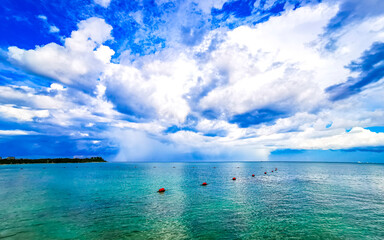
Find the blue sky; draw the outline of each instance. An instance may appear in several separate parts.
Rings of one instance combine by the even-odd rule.
[[[0,7],[0,156],[43,157],[103,156],[112,161],[228,161],[295,160],[384,162],[384,2],[379,0],[301,1],[297,0],[215,1],[184,1],[56,0],[52,1],[4,0]]]

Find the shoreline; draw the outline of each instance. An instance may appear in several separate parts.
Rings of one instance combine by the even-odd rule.
[[[7,165],[22,165],[37,164],[75,164],[90,163],[109,163],[106,161],[104,162],[70,162],[54,163],[5,163],[7,164],[0,163],[0,166]]]
[[[31,159],[26,159],[20,158],[22,159],[1,159],[0,161],[0,165],[11,165],[32,164],[50,164],[71,163],[98,163],[107,162],[101,157],[93,157],[89,158],[51,158]]]

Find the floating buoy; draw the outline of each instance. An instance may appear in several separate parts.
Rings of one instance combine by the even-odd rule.
[[[202,186],[206,186],[207,184],[208,183],[204,182],[203,181]]]
[[[264,174],[267,174],[267,172],[264,172]]]
[[[255,177],[254,173],[253,175],[252,173],[252,177]]]
[[[232,180],[236,180],[236,177],[233,177]]]
[[[165,189],[163,188],[161,188],[157,191],[160,192],[165,192]]]
[[[273,169],[272,172],[274,172]]]
[[[275,168],[275,171],[277,171],[277,168]]]

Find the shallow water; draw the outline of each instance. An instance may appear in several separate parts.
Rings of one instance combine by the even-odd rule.
[[[210,239],[384,239],[384,165],[377,164],[325,163],[296,163],[272,162],[236,163],[129,163],[46,164],[26,165],[0,165],[0,238],[11,239],[189,239],[193,238]],[[167,192],[161,194],[156,192],[161,187],[166,188]],[[209,186],[200,186],[205,180]],[[236,177],[237,181],[232,181],[232,177]],[[270,172],[277,167],[277,172]]]

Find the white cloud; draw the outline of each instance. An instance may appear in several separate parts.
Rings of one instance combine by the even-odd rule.
[[[70,38],[66,38],[64,46],[57,45],[56,43],[51,43],[41,47],[38,47],[34,50],[24,50],[17,47],[9,47],[8,55],[11,61],[37,74],[51,78],[66,85],[73,86],[79,86],[85,89],[93,89],[96,85],[99,75],[103,71],[105,63],[109,61],[114,52],[106,46],[100,45],[104,42],[112,38],[110,34],[112,29],[111,25],[106,24],[104,20],[96,17],[79,22],[77,31],[73,31]]]
[[[36,17],[44,21],[47,21],[47,17],[44,15],[39,15]]]
[[[49,28],[49,32],[52,33],[57,33],[61,30],[59,28],[53,25],[52,24]]]
[[[332,136],[328,136],[317,138],[310,138],[306,137],[307,134],[312,135],[311,130],[312,129],[308,129],[303,133],[296,137],[298,138],[291,139],[291,143],[294,148],[303,149],[344,149],[360,147],[377,146],[384,146],[384,133],[375,133],[360,127],[355,127],[349,132],[342,132],[338,134],[332,134]]]
[[[245,144],[258,144],[262,143],[271,147],[271,149],[281,148],[298,149],[310,149],[308,150],[318,149],[329,150],[346,149],[364,147],[369,147],[384,146],[384,133],[376,133],[360,127],[355,127],[349,132],[342,129],[335,129],[320,131],[318,131],[313,128],[308,128],[301,132],[285,133],[277,133],[261,136],[262,137],[247,140]]]
[[[50,109],[63,108],[67,103],[65,99],[63,99],[62,95],[57,95],[54,97],[47,96],[39,93],[34,89],[29,87],[17,86],[0,86],[0,102],[5,103],[17,103],[18,106],[23,106],[38,109]],[[46,89],[47,92],[57,91],[60,85],[52,84],[51,87]]]
[[[113,127],[128,130],[133,130],[142,131],[157,135],[161,135],[162,133],[166,128],[160,123],[156,122],[152,122],[146,123],[147,122],[141,123],[132,122],[124,121],[117,121],[110,125]]]
[[[108,7],[111,1],[112,0],[94,0],[95,3],[98,4],[103,7],[106,8]]]
[[[83,122],[92,122],[94,125],[87,125],[92,128],[96,123],[104,124],[108,124],[116,121],[115,118],[119,118],[121,115],[113,109],[113,105],[100,96],[90,96],[82,92],[71,89],[64,88],[59,84],[53,83],[51,86],[37,90],[27,87],[14,86],[0,87],[0,115],[10,120],[23,121],[34,121],[40,123],[37,125],[43,129],[47,126],[55,126],[59,128],[56,134],[66,134],[66,130],[62,127],[78,126]]]
[[[104,73],[102,80],[105,84],[106,88],[106,92],[115,102],[118,105],[127,112],[131,112],[145,118],[152,117],[156,117],[169,124],[174,124],[183,122],[190,110],[187,102],[184,98],[184,96],[197,80],[198,74],[198,68],[194,60],[190,59],[183,54],[177,55],[169,55],[170,60],[162,59],[151,59],[147,62],[143,62],[140,68],[133,66],[127,66],[115,64],[111,64]]]
[[[324,90],[330,86],[345,81],[350,73],[344,66],[361,55],[373,42],[381,39],[382,35],[377,26],[383,20],[379,17],[362,22],[354,27],[364,37],[356,41],[347,41],[351,37],[358,38],[352,28],[346,30],[344,37],[340,38],[340,50],[333,53],[324,52],[320,38],[328,21],[337,13],[337,6],[324,4],[289,11],[255,27],[242,26],[230,31],[216,30],[210,33],[200,45],[182,50],[178,48],[165,50],[161,53],[136,59],[136,63],[121,65],[115,64],[109,65],[102,78],[108,96],[113,97],[115,104],[132,112],[148,118],[158,120],[156,124],[130,123],[120,122],[114,126],[133,128],[153,133],[160,137],[164,128],[172,124],[181,124],[189,113],[212,109],[218,112],[218,120],[200,120],[194,128],[200,132],[180,131],[166,136],[173,142],[183,146],[190,151],[196,150],[205,151],[225,151],[225,147],[247,150],[258,149],[291,148],[309,148],[320,149],[356,147],[343,139],[352,135],[344,134],[346,128],[371,126],[380,123],[381,112],[372,113],[357,101],[350,104],[344,101],[330,102]],[[231,116],[252,110],[270,108],[289,114],[284,118],[278,120],[270,125],[262,125],[245,129],[226,122]],[[381,135],[369,134],[375,141],[368,141],[367,145],[382,144]],[[201,133],[221,132],[227,136],[207,137]],[[214,40],[218,42],[213,50],[208,50]],[[353,135],[356,139],[363,140],[365,135]],[[330,129],[326,129],[326,125],[330,122],[334,123]],[[195,54],[206,54],[202,59]],[[301,142],[311,145],[291,144]],[[339,140],[342,144],[338,145],[334,144]]]
[[[332,59],[323,58],[311,43],[319,37],[328,21],[336,12],[334,8],[323,4],[314,8],[304,7],[294,11],[288,11],[281,16],[272,18],[267,22],[258,25],[254,27],[243,26],[230,31],[216,50],[210,53],[209,62],[204,65],[204,72],[213,74],[204,76],[205,85],[209,85],[219,77],[224,78],[227,83],[213,90],[200,101],[200,108],[205,109],[214,109],[229,116],[246,112],[254,109],[273,108],[282,111],[309,111],[325,101],[327,96],[323,93],[324,87],[344,80],[337,77],[347,73],[343,65],[336,65]],[[326,76],[335,72],[335,67],[339,73],[330,78]],[[284,40],[280,39],[284,35]]]
[[[142,12],[140,11],[135,11],[137,12],[132,12],[129,14],[138,24],[142,25],[143,23],[143,17],[144,17]]]
[[[53,83],[49,86],[51,87],[46,90],[50,92],[51,91],[57,90],[58,91],[64,91],[65,89],[62,85],[55,83]]]
[[[208,0],[204,1],[195,1],[195,2],[204,13],[209,14],[211,13],[212,8],[219,9],[221,9],[224,3],[228,1],[226,0]]]
[[[89,133],[79,132],[73,132],[69,135],[71,136],[86,137],[90,136],[89,135]]]
[[[37,134],[37,133],[32,131],[16,130],[0,130],[0,135],[9,135],[7,136],[13,135],[11,136],[16,135],[28,135]]]
[[[50,95],[40,95],[36,89],[0,86],[0,102],[0,111],[4,116],[22,121],[31,121],[36,117],[43,118],[44,123],[68,127],[80,122],[87,127],[85,132],[74,130],[73,136],[94,137],[101,122],[110,127],[102,133],[120,145],[119,160],[136,159],[147,159],[151,156],[160,156],[165,159],[199,152],[208,159],[223,156],[234,159],[261,160],[267,158],[270,151],[277,148],[310,149],[338,149],[375,146],[384,146],[384,133],[373,133],[363,127],[384,126],[383,82],[377,82],[362,92],[347,99],[335,102],[330,101],[325,88],[346,81],[351,74],[345,66],[360,56],[374,41],[384,41],[383,27],[384,17],[376,16],[343,28],[338,40],[339,48],[332,52],[324,50],[324,29],[337,12],[338,5],[322,3],[315,6],[309,6],[287,11],[280,16],[274,17],[253,27],[243,26],[231,30],[224,28],[213,30],[207,34],[201,43],[193,47],[184,46],[177,37],[170,40],[180,43],[153,54],[135,57],[135,61],[110,62],[115,51],[103,44],[111,37],[112,27],[99,18],[90,18],[79,23],[77,31],[72,32],[71,37],[66,38],[63,46],[51,43],[29,51],[10,46],[8,56],[13,62],[37,74],[51,78],[58,81],[42,91]],[[246,128],[242,128],[228,121],[235,115],[258,109],[270,109],[284,113],[282,118]],[[205,12],[213,6],[220,8],[224,2],[217,3],[207,2],[197,4]],[[204,111],[212,110],[217,115],[216,119],[204,119]],[[174,124],[185,130],[169,133],[165,130]],[[138,23],[142,22],[141,12],[132,15]],[[194,123],[185,122],[189,116],[195,117]],[[107,7],[110,1],[98,1]],[[177,35],[171,26],[170,35]],[[100,140],[94,140],[93,144],[98,144]]]
[[[34,118],[45,118],[49,116],[49,111],[47,110],[35,110],[28,108],[24,107],[22,108],[18,108],[12,105],[0,105],[0,112],[3,117],[16,119],[18,121],[33,121]]]
[[[50,25],[48,21],[48,18],[44,15],[38,15],[37,18],[43,21],[43,22],[45,26],[49,31],[49,33],[57,33],[61,30],[59,28],[54,25]]]
[[[112,57],[113,56],[115,52],[110,48],[107,46],[102,45],[94,51],[95,57],[103,63],[106,64],[110,62]]]
[[[96,124],[92,123],[88,123],[87,125],[86,123],[86,127],[92,127]]]

